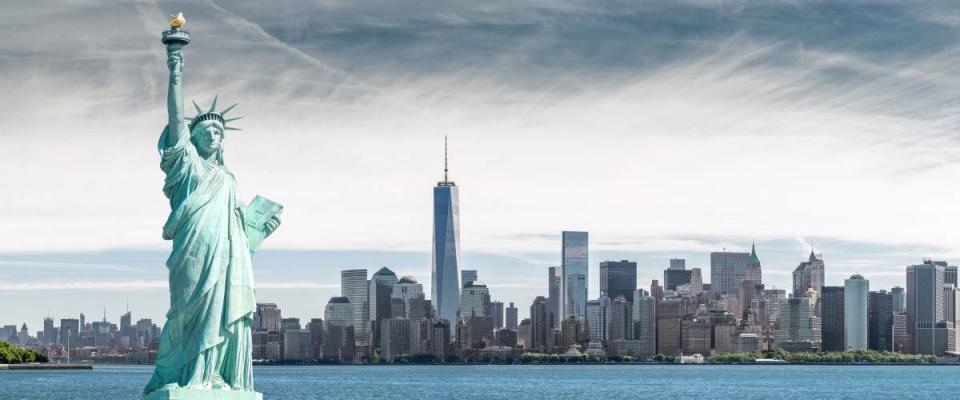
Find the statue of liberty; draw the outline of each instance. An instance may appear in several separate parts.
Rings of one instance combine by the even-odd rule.
[[[261,398],[260,394],[253,391],[251,326],[255,305],[251,254],[263,239],[278,227],[280,206],[258,196],[248,207],[239,200],[236,178],[224,164],[223,155],[224,132],[231,129],[225,116],[235,105],[221,111],[216,110],[216,97],[210,109],[204,110],[195,104],[198,115],[187,119],[183,113],[182,80],[184,61],[182,50],[189,41],[189,34],[181,29],[185,21],[180,13],[171,22],[171,30],[164,32],[163,41],[166,45],[169,80],[167,105],[168,121],[158,143],[165,180],[163,191],[170,203],[171,212],[163,228],[163,239],[173,241],[172,251],[166,263],[169,273],[170,307],[161,335],[155,371],[144,391],[147,399],[202,398]]]

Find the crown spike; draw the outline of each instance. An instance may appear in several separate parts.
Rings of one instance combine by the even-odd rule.
[[[192,100],[192,102],[198,114],[198,115],[203,113],[203,111],[201,107],[197,104],[195,100]]]
[[[237,103],[236,103],[232,105],[220,112],[221,115],[224,116],[235,107],[239,104]]]
[[[241,117],[238,117],[226,119],[223,121],[226,123],[237,120],[244,118],[244,116],[239,116]]]
[[[215,112],[215,109],[218,98],[218,95],[215,95],[215,96],[208,112],[212,113]]]
[[[228,130],[232,130],[239,131],[243,130],[240,128],[230,127],[226,127],[223,129]]]

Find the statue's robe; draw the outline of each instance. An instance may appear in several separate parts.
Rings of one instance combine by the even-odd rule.
[[[243,226],[242,211],[235,178],[220,162],[208,161],[200,157],[186,129],[180,134],[178,144],[168,146],[166,128],[160,138],[161,169],[166,176],[163,190],[171,205],[171,212],[163,230],[163,239],[173,241],[173,250],[166,263],[169,272],[170,308],[161,335],[155,371],[144,392],[149,393],[171,384],[196,389],[228,386],[236,389],[253,390],[251,329],[255,304],[251,256]]]

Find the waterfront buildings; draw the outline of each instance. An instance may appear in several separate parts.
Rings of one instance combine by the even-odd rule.
[[[563,299],[562,306],[562,313],[564,317],[572,316],[582,320],[586,318],[586,305],[588,297],[588,232],[562,231],[562,263],[561,267]]]
[[[845,348],[846,351],[864,350],[868,348],[868,304],[869,282],[860,275],[853,275],[844,281],[844,326]]]
[[[530,308],[529,340],[523,340],[528,346],[528,348],[534,351],[545,352],[548,350],[548,338],[550,329],[549,322],[548,302],[544,296],[537,296]]]

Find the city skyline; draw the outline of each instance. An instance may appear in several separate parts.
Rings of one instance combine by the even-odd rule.
[[[960,260],[954,229],[960,225],[957,150],[957,26],[955,7],[936,2],[908,5],[867,1],[855,6],[782,2],[653,2],[641,5],[526,2],[480,6],[467,1],[419,5],[305,4],[282,0],[283,7],[262,8],[247,0],[185,4],[197,42],[191,45],[191,97],[204,104],[218,94],[223,101],[239,101],[245,130],[225,139],[227,163],[240,177],[243,200],[264,192],[285,205],[284,226],[256,256],[255,272],[259,299],[285,304],[291,314],[309,318],[335,293],[341,269],[389,269],[414,276],[431,291],[431,185],[441,179],[440,138],[450,135],[451,166],[460,185],[461,268],[477,270],[499,299],[516,302],[524,316],[534,293],[546,293],[543,268],[560,265],[560,231],[590,232],[588,288],[591,300],[599,290],[598,263],[626,259],[638,263],[638,285],[660,278],[669,258],[684,258],[707,279],[711,251],[747,252],[756,241],[766,283],[790,291],[792,271],[813,248],[824,255],[829,286],[860,272],[876,287],[904,286],[901,268],[923,258]],[[159,236],[168,205],[158,195],[162,181],[154,144],[163,121],[161,63],[151,47],[170,12],[164,6],[91,1],[46,7],[6,2],[0,21],[9,28],[0,65],[0,83],[18,96],[0,110],[0,170],[8,188],[0,202],[4,215],[0,230],[0,304],[18,304],[0,316],[13,321],[90,310],[135,308],[159,320],[166,306],[165,243]],[[94,42],[74,34],[112,20]]]

